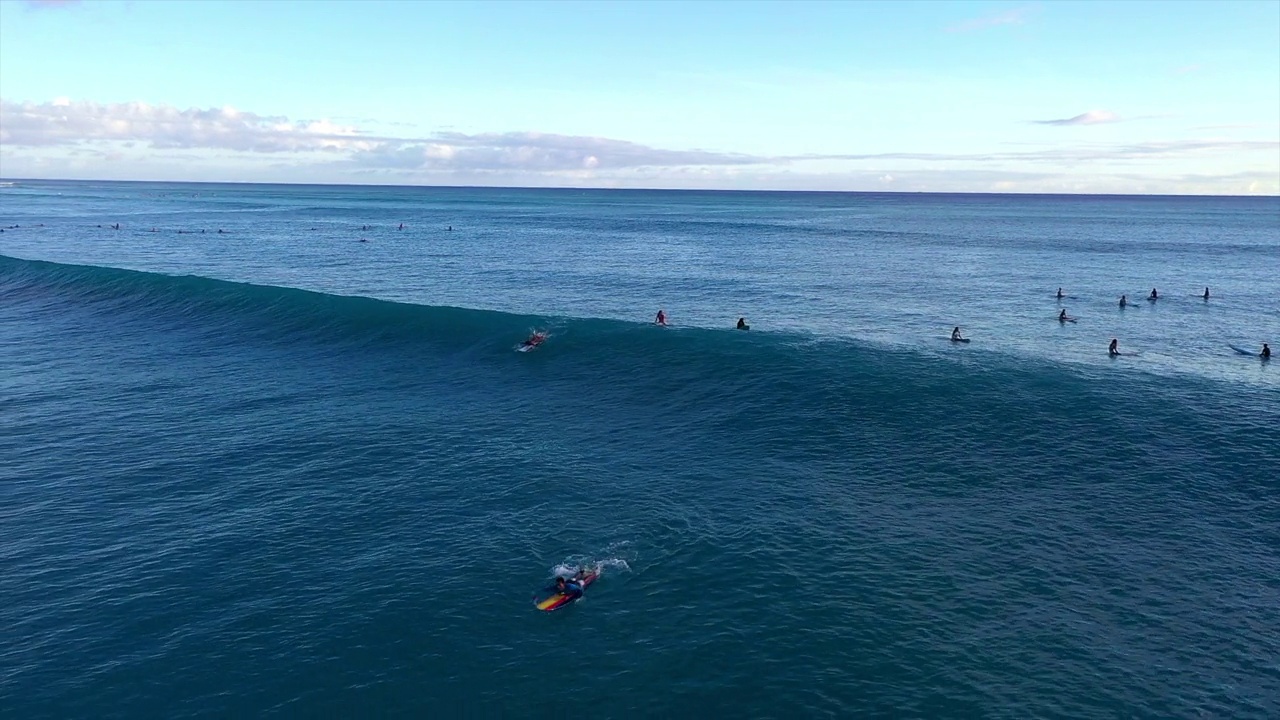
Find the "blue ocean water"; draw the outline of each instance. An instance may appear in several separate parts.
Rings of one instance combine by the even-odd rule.
[[[4,717],[472,716],[547,717],[586,712],[603,717],[1275,717],[1280,711],[1280,365],[1237,353],[1280,340],[1280,199],[1267,198],[1050,197],[305,187],[17,181],[0,188],[0,681]],[[540,614],[530,601],[555,570],[600,561],[605,573],[578,604]],[[535,353],[512,352],[534,327],[552,334]],[[955,324],[974,341],[961,347],[946,340]],[[1108,358],[1109,339],[1137,355]],[[674,326],[650,324],[660,306]]]

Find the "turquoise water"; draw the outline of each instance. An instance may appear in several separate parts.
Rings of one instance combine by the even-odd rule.
[[[282,187],[15,182],[0,196],[0,536],[0,714],[13,717],[476,716],[547,717],[586,712],[603,717],[1274,717],[1280,710],[1280,375],[1280,366],[1233,352],[1280,340],[1280,203],[1274,198],[1103,198]],[[606,571],[577,604],[547,615],[530,602],[558,568],[601,561]],[[511,352],[533,327],[552,335],[535,353]],[[945,339],[957,323],[974,342],[955,347]],[[1138,356],[1107,358],[1110,337]],[[1054,318],[1063,306],[1080,321],[1062,326]],[[661,306],[675,326],[649,324]]]

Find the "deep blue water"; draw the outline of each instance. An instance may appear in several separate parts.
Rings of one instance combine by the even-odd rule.
[[[1280,341],[1280,200],[1273,198],[1046,197],[349,188],[16,181],[0,188],[0,713],[0,717],[318,717],[322,716],[609,717],[1277,717],[1280,709],[1280,366],[1234,352]],[[558,568],[603,561],[606,571],[581,602],[552,614],[536,612],[530,599]],[[511,351],[535,327],[552,333],[535,353]],[[945,339],[957,323],[974,342],[955,347]],[[1107,357],[1110,337],[1137,356]],[[675,326],[649,323],[661,306]],[[1079,322],[1055,322],[1064,306]]]

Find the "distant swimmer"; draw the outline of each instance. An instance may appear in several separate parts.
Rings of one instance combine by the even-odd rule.
[[[737,322],[736,329],[741,330],[749,330],[750,326],[746,323],[745,318],[740,317]]]
[[[451,224],[449,227],[448,225],[447,231],[449,231],[451,232],[453,228],[452,228]]]
[[[1066,309],[1063,309],[1060,313],[1057,320],[1061,323],[1072,322],[1072,323],[1076,322],[1076,318],[1067,315]]]
[[[1158,296],[1157,289],[1153,288],[1148,298],[1149,301],[1154,301],[1158,300]]]
[[[1108,354],[1113,357],[1121,354],[1118,350],[1118,343],[1117,339],[1113,338],[1110,342],[1108,350]]]
[[[1208,301],[1210,298],[1210,294],[1209,289],[1210,288],[1206,287],[1203,294],[1203,300]]]
[[[665,326],[667,325],[667,318],[665,314],[664,310],[660,309],[657,314],[654,322],[658,325]]]
[[[1269,360],[1271,357],[1271,351],[1267,343],[1263,343],[1262,350],[1259,356],[1265,360]]]
[[[364,243],[368,242],[366,238],[361,238],[360,237],[359,242]]]
[[[1124,309],[1127,305],[1127,296],[1122,294],[1119,301],[1119,307]]]
[[[404,224],[402,223],[400,223],[398,229],[402,231],[404,228]]]
[[[964,340],[964,339],[961,335],[959,326],[955,326],[953,330],[951,337],[952,341],[960,342]]]

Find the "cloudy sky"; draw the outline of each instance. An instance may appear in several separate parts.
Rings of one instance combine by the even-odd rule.
[[[217,2],[0,0],[0,173],[2,177],[534,186],[1013,192],[1280,194],[1280,2],[981,2],[675,3]]]

